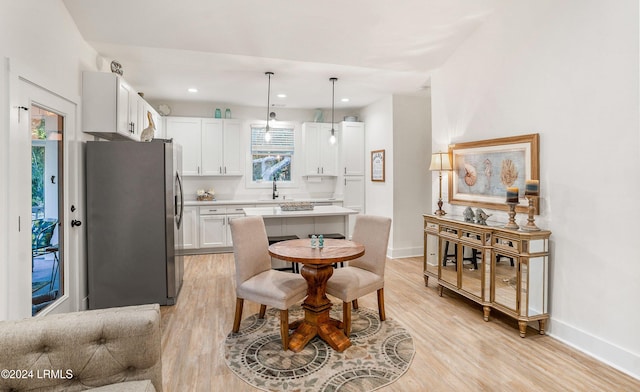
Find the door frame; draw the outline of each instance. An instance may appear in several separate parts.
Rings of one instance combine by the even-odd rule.
[[[7,280],[6,297],[0,301],[7,301],[0,308],[5,308],[5,314],[0,316],[7,319],[31,318],[31,165],[30,110],[32,103],[63,115],[65,120],[63,146],[64,199],[62,203],[64,221],[61,224],[64,229],[63,245],[65,265],[64,272],[64,294],[56,301],[39,312],[36,317],[51,313],[61,313],[80,310],[81,286],[81,275],[84,258],[80,251],[84,237],[83,228],[73,228],[70,224],[72,219],[82,220],[80,214],[84,209],[84,202],[80,191],[82,143],[79,139],[79,98],[68,98],[47,88],[40,78],[13,60],[8,60],[8,120],[9,135],[7,160],[3,163],[9,168],[7,192],[7,261],[4,266],[0,263],[0,272],[6,272]],[[70,208],[73,203],[76,212],[71,212]],[[25,110],[20,107],[30,108]]]

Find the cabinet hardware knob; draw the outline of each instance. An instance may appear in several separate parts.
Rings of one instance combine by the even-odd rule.
[[[71,225],[72,227],[81,226],[82,224],[82,222],[78,220],[75,220],[75,219],[71,221]]]

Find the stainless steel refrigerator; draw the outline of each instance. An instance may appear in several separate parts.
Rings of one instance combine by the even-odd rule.
[[[174,305],[182,284],[184,267],[181,252],[183,245],[182,218],[184,205],[181,172],[181,146],[168,140],[155,139],[151,142],[117,141],[90,141],[86,143],[86,175],[88,304],[91,309],[152,303]]]

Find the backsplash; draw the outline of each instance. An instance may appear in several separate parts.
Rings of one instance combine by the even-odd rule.
[[[216,200],[266,200],[272,198],[272,192],[271,183],[265,185],[265,187],[248,187],[246,186],[244,177],[183,177],[183,189],[186,201],[196,200],[196,194],[198,189],[208,190],[214,188]],[[320,182],[308,182],[303,178],[299,178],[294,185],[286,185],[278,183],[279,199],[293,199],[326,198],[335,197],[336,181],[336,177],[323,177]]]

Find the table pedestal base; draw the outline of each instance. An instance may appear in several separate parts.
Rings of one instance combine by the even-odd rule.
[[[330,311],[332,304],[326,296],[326,284],[328,280],[333,273],[333,267],[330,265],[304,265],[301,271],[302,276],[307,280],[308,286],[308,291],[307,296],[302,306],[305,311],[305,316],[303,320],[299,320],[290,324],[290,329],[296,329],[289,339],[289,349],[295,352],[300,352],[310,340],[317,335],[331,346],[336,351],[341,352],[351,346],[351,342],[341,328],[343,323],[330,317]]]

